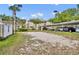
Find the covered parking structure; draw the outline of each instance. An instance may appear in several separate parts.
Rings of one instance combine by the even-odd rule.
[[[79,20],[74,20],[72,21],[65,22],[57,23],[52,23],[52,25],[45,25],[46,28],[47,27],[53,27],[51,28],[63,27],[67,26],[68,27],[79,27]],[[41,31],[42,29],[44,26],[41,26]]]
[[[74,21],[76,20],[72,21],[66,22],[57,23],[53,23],[52,25],[46,25],[46,27],[55,26],[61,26],[68,25],[66,26],[71,25],[79,25],[79,20]]]

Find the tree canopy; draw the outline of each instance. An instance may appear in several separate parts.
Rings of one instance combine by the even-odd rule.
[[[22,7],[22,5],[16,4],[11,6],[10,5],[9,10],[17,11],[20,11],[20,7]]]
[[[55,16],[57,17],[49,19],[50,22],[55,22],[53,23],[59,22],[63,22],[75,20],[79,20],[79,15],[77,14],[78,12],[79,11],[75,8],[71,8],[67,9],[60,13],[58,11]]]
[[[44,21],[41,19],[37,18],[33,18],[33,19],[28,20],[32,22],[35,24],[43,23]]]
[[[8,16],[4,14],[2,15],[0,15],[0,18],[4,21],[8,21],[12,20],[12,17],[10,16]]]

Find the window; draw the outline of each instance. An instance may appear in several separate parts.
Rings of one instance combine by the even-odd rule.
[[[8,33],[9,31],[9,24],[8,26]]]

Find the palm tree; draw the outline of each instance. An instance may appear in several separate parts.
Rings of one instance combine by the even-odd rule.
[[[16,27],[15,22],[16,24],[15,20],[16,22],[16,11],[20,11],[22,9],[20,9],[22,6],[23,5],[15,4],[11,6],[10,5],[9,10],[12,10],[13,12],[13,21],[14,19],[13,30],[15,34]]]

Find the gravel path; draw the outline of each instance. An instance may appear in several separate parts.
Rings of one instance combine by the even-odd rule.
[[[72,54],[75,55],[79,54],[79,41],[73,40],[71,40],[62,36],[57,35],[43,32],[24,32],[20,34],[23,34],[27,37],[28,35],[29,37],[28,39],[26,38],[26,40],[23,46],[19,47],[16,51],[17,51],[16,54],[29,55],[68,55]],[[33,37],[30,37],[31,35]]]
[[[62,36],[54,35],[56,34],[51,34],[43,32],[29,32],[26,34],[33,36],[32,40],[33,39],[38,39],[46,42],[55,43],[56,44],[57,43],[61,45],[59,46],[64,46],[73,47],[79,45],[79,41],[73,40],[71,40]]]

